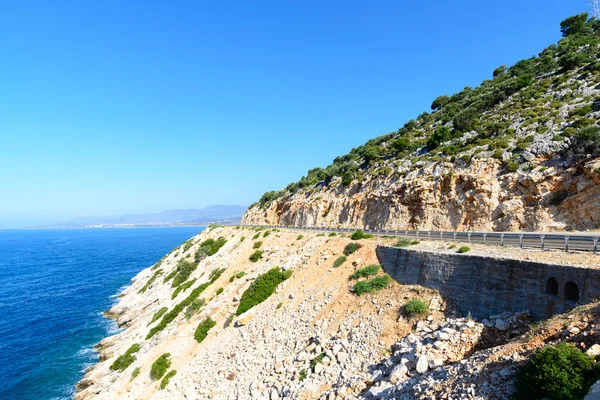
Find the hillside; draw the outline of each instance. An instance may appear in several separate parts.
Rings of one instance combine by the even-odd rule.
[[[493,71],[493,78],[474,88],[468,87],[452,96],[442,95],[432,101],[432,113],[424,112],[397,131],[373,139],[342,156],[325,168],[314,168],[298,181],[281,190],[268,192],[249,208],[241,221],[245,224],[381,228],[391,229],[523,231],[596,229],[600,226],[600,130],[598,123],[600,112],[600,22],[586,17],[585,13],[565,19],[561,24],[562,39],[529,59],[523,60],[510,67],[502,66]]]
[[[152,267],[139,273],[108,314],[125,329],[99,343],[100,362],[89,369],[77,386],[76,399],[320,399],[393,398],[398,399],[433,398],[511,399],[517,369],[538,349],[557,342],[573,342],[584,350],[597,349],[597,303],[531,326],[527,312],[503,313],[479,320],[460,314],[455,306],[436,291],[415,285],[400,285],[379,269],[376,246],[395,243],[394,238],[353,241],[347,237],[289,231],[219,227],[208,229],[172,251]],[[500,248],[491,251],[488,246],[473,246],[472,254],[519,260],[550,256],[548,252]],[[444,253],[463,258],[450,243],[431,242],[411,245],[411,249],[435,256]],[[556,253],[566,265],[598,264],[593,254],[584,260],[576,254]],[[271,296],[265,288],[275,282]]]

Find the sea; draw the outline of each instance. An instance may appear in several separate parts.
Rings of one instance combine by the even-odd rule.
[[[117,325],[102,314],[118,301],[117,294],[125,288],[139,271],[152,265],[172,249],[201,231],[201,226],[163,228],[0,230],[0,400],[48,400],[71,399],[75,391],[74,385],[81,379],[86,369],[98,361],[98,356],[92,349],[101,339],[119,332]]]

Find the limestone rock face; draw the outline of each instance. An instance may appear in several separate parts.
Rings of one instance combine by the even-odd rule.
[[[401,177],[368,177],[361,183],[356,181],[344,187],[339,179],[308,194],[304,192],[278,199],[265,209],[255,206],[248,210],[242,220],[242,224],[288,225],[318,227],[341,227],[375,229],[468,230],[503,231],[549,231],[566,229],[594,229],[600,225],[600,159],[593,159],[566,168],[559,156],[552,159],[534,159],[541,166],[530,171],[505,172],[499,161],[492,159],[473,161],[471,165],[458,168],[451,163],[430,163]]]

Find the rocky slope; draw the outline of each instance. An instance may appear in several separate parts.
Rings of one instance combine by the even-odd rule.
[[[545,49],[536,57],[521,61],[509,68],[502,66],[493,72],[494,77],[475,88],[468,87],[452,96],[441,96],[433,101],[431,113],[423,113],[397,131],[373,139],[335,160],[327,168],[314,168],[298,181],[281,190],[264,193],[260,201],[251,206],[243,218],[242,224],[282,225],[434,230],[538,231],[597,229],[600,225],[600,102],[600,64],[597,59],[600,42],[600,28],[594,19],[576,29],[563,29],[564,38]]]
[[[102,361],[89,370],[77,386],[76,399],[346,399],[363,398],[396,399],[439,398],[509,399],[513,390],[515,371],[534,350],[550,342],[569,340],[588,350],[598,338],[595,329],[596,305],[585,307],[569,316],[561,316],[531,329],[527,313],[495,315],[480,321],[461,315],[435,291],[416,286],[401,285],[392,281],[381,291],[358,296],[351,292],[355,282],[349,276],[366,265],[377,263],[375,248],[382,241],[389,245],[390,239],[361,240],[359,249],[337,268],[333,265],[351,239],[305,233],[301,238],[296,231],[272,231],[222,227],[207,230],[174,250],[155,266],[139,273],[109,313],[124,329],[119,333],[102,341],[97,347]],[[258,277],[275,266],[291,271],[292,276],[279,285],[273,295],[240,316],[234,315],[244,292]],[[192,261],[198,248],[208,239],[227,241],[216,253],[202,258],[197,267],[181,284],[186,289],[176,292],[171,279],[165,281],[183,260]],[[162,331],[149,338],[148,334],[163,318],[153,318],[160,309],[177,310],[177,305],[199,287],[206,287],[199,297],[205,300],[198,309],[182,308]],[[171,364],[168,369],[177,373],[161,388],[162,379],[152,378],[152,364],[164,353],[170,353]],[[403,307],[412,299],[422,299],[430,309],[420,317],[407,317]],[[202,342],[195,340],[196,329],[208,316],[216,323]],[[133,359],[121,369],[110,368],[133,345],[140,345]],[[448,243],[422,244],[416,246],[422,251],[444,251]],[[248,260],[257,247],[263,250],[262,258],[255,263]],[[499,257],[523,257],[523,252],[503,252]]]

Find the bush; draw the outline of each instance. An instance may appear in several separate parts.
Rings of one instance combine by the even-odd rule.
[[[368,234],[366,234],[360,230],[356,230],[351,236],[351,239],[354,240],[367,239],[372,237],[374,235]]]
[[[465,253],[469,251],[470,251],[470,247],[466,246],[462,246],[456,251],[459,253]]]
[[[180,292],[188,289],[195,283],[197,279],[193,279],[184,283],[177,287],[177,288],[172,295],[172,299],[175,299]]]
[[[136,378],[139,374],[140,373],[140,369],[141,368],[137,367],[132,371],[132,379]]]
[[[595,125],[586,127],[579,130],[573,135],[571,145],[566,151],[569,155],[582,156],[589,154],[593,157],[600,156],[600,126]]]
[[[258,241],[253,244],[253,249],[259,249],[262,245],[263,242],[262,241]]]
[[[240,238],[240,242],[243,242],[246,238],[243,236]]]
[[[206,303],[205,299],[201,298],[202,299],[197,299],[192,302],[185,310],[185,316],[188,321],[195,313],[197,313],[200,308]]]
[[[152,379],[155,380],[160,379],[166,372],[171,365],[170,353],[163,353],[152,365],[150,374]]]
[[[279,268],[273,268],[263,274],[258,276],[252,284],[242,295],[239,306],[236,311],[236,315],[240,315],[257,305],[261,303],[274,293],[279,284],[290,277],[292,273],[292,270],[284,271]]]
[[[183,246],[183,252],[187,252],[193,245],[193,239],[189,239],[191,240],[186,241]]]
[[[381,269],[380,265],[374,264],[372,264],[360,269],[359,269],[353,273],[350,277],[350,279],[358,279],[362,277],[367,277],[377,275]]]
[[[354,285],[353,290],[354,294],[359,296],[365,293],[370,293],[378,291],[388,286],[390,279],[389,275],[385,275],[383,276],[374,277],[374,278],[370,280],[359,281]]]
[[[165,375],[160,384],[160,388],[161,390],[165,388],[168,384],[171,378],[176,375],[177,371],[175,370],[171,370],[170,372]]]
[[[332,237],[336,236],[336,233],[334,232],[332,232],[327,236]]]
[[[144,293],[148,288],[158,277],[160,275],[164,272],[162,271],[164,270],[160,269],[156,271],[155,272],[153,275],[147,282],[138,292],[140,294]]]
[[[140,350],[140,344],[133,344],[124,354],[120,356],[111,364],[110,369],[113,370],[117,370],[121,372],[123,371],[137,359],[134,355],[136,353]]]
[[[425,316],[428,312],[428,305],[423,300],[414,298],[410,300],[404,307],[404,313],[410,318],[417,316]]]
[[[168,310],[168,308],[167,307],[163,307],[157,311],[153,316],[151,320],[148,324],[148,326],[155,322],[157,320],[165,314]]]
[[[303,381],[305,380],[307,376],[307,372],[306,369],[303,369],[299,371],[299,381]]]
[[[176,267],[176,275],[175,275],[172,283],[172,287],[176,287],[187,280],[193,271],[197,268],[198,264],[187,261],[188,260],[181,259],[178,263]]]
[[[258,250],[251,254],[249,258],[250,261],[255,263],[259,261],[262,257],[263,252],[262,250]]]
[[[583,399],[589,388],[596,378],[597,367],[594,367],[593,359],[571,344],[561,343],[555,346],[547,347],[533,355],[527,364],[518,370],[516,382],[516,398],[532,400],[545,398],[561,400],[568,400]]]
[[[225,244],[227,240],[222,237],[216,240],[212,239],[208,239],[202,242],[199,247],[195,254],[195,261],[197,262],[201,260],[202,258],[206,257],[211,256],[217,253],[221,247]]]
[[[194,334],[194,337],[197,342],[201,343],[206,337],[210,329],[214,327],[217,323],[209,317],[207,317],[204,321],[200,322]]]
[[[238,279],[243,278],[241,277],[245,276],[245,271],[241,271],[239,272],[234,276]]]
[[[252,238],[252,240],[254,240],[258,238],[259,238],[260,234],[261,233],[259,233],[255,234]]]
[[[515,172],[519,169],[520,165],[519,163],[512,161],[511,161],[507,163],[506,167],[509,172]]]
[[[297,236],[296,240],[299,240],[303,238],[303,235],[301,234]]]
[[[407,247],[410,245],[414,245],[419,244],[419,242],[415,240],[411,240],[407,238],[400,238],[395,244],[394,246],[397,247],[404,248],[402,247]]]
[[[327,353],[323,352],[321,353],[311,360],[310,367],[313,372],[315,372],[315,369],[316,365],[322,363],[324,358],[327,355],[325,354]]]
[[[343,251],[344,255],[348,256],[354,253],[359,247],[356,243],[351,242],[346,245]]]
[[[224,289],[225,288],[220,287],[222,288],[217,289],[216,294],[217,296],[223,293]]]
[[[336,268],[342,265],[347,260],[346,256],[340,256],[334,261],[333,266],[335,268]]]
[[[269,231],[265,231],[263,235],[264,239],[265,238],[269,236],[271,232]]]

